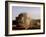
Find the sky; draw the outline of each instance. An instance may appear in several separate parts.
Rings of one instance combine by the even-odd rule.
[[[14,17],[17,17],[20,13],[24,13],[24,12],[28,14],[28,16],[32,18],[33,19],[40,19],[40,7],[28,7],[16,6],[12,6],[12,20],[13,20],[17,19]]]

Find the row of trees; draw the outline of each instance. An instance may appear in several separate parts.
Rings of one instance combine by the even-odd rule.
[[[35,28],[41,28],[38,26],[41,26],[37,24],[37,21],[40,23],[40,20],[33,20],[31,21],[30,17],[29,16],[28,18],[26,13],[20,13],[18,16],[18,18],[17,16],[15,21],[13,21],[14,26],[15,24],[17,28],[18,27],[21,27],[27,29],[30,27],[30,28],[35,27],[33,28],[37,27]]]

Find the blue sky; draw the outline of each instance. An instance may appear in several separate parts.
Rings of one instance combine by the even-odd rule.
[[[27,7],[17,6],[13,6],[12,9],[12,18],[14,21],[15,17],[16,17],[21,13],[26,12],[30,17],[31,15],[32,19],[40,19],[40,7]]]

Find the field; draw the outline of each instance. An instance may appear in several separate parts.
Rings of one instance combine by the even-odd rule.
[[[39,19],[35,20],[32,19],[31,24],[30,24],[28,29],[31,29],[29,30],[34,29],[40,29],[40,20]],[[26,28],[19,26],[18,22],[17,24],[15,20],[11,21],[13,22],[12,27],[13,30],[24,30]]]

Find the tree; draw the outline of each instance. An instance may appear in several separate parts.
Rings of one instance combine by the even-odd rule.
[[[17,16],[19,17],[16,17],[16,21],[18,25],[26,29],[29,27],[30,23],[30,18],[26,16],[28,15],[25,13],[21,13]]]

